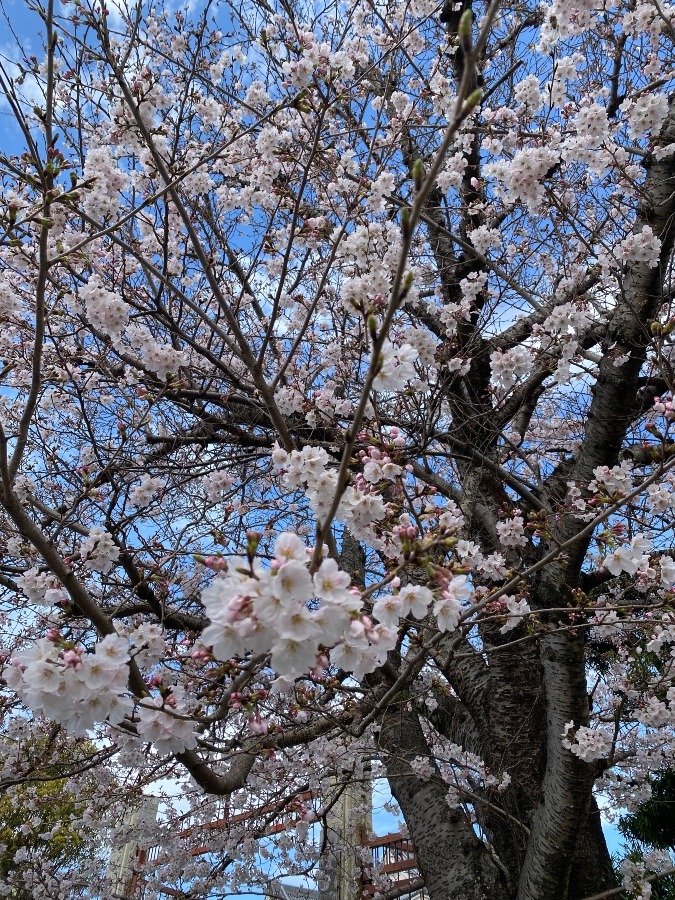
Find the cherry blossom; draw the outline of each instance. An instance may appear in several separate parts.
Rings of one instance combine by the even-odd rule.
[[[430,900],[544,898],[612,895],[622,876],[636,897],[668,860],[646,851],[616,874],[602,829],[585,824],[597,801],[606,819],[638,808],[673,760],[675,555],[673,548],[675,306],[670,273],[675,241],[674,7],[642,2],[606,6],[559,0],[526,9],[522,4],[328,3],[320,13],[289,3],[126,9],[36,2],[28,35],[20,3],[1,85],[4,111],[0,186],[0,600],[4,735],[0,741],[0,782],[11,793],[55,772],[52,745],[64,750],[69,791],[101,778],[72,827],[101,833],[116,847],[139,847],[133,868],[147,893],[271,894],[277,877],[328,885],[331,859],[358,873],[367,853],[330,824],[344,797],[383,783],[414,840],[417,864]],[[78,896],[82,889],[27,851],[18,856],[27,896]],[[82,875],[93,897],[119,892],[101,884],[107,864],[99,853]],[[161,799],[161,815],[139,824],[141,796]],[[390,887],[379,870],[370,880],[384,895]]]

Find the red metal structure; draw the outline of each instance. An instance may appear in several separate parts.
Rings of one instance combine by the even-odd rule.
[[[366,839],[365,845],[371,849],[372,866],[364,866],[361,880],[361,897],[365,900],[377,894],[404,900],[426,900],[427,896],[419,871],[413,846],[410,840],[398,832]],[[211,822],[190,826],[179,833],[179,837],[194,841],[194,846],[189,850],[191,856],[207,855],[211,850],[208,838],[210,832],[231,828],[256,816],[275,813],[278,809],[273,803],[265,807],[253,811],[230,814],[226,806],[223,816]],[[160,861],[162,857],[161,845],[146,850],[139,848],[123,894],[118,895],[121,900],[143,900],[146,882],[143,873],[151,863]],[[166,897],[183,898],[188,896],[185,892],[167,885],[159,889]],[[283,832],[288,825],[278,822],[265,827],[265,836]],[[279,884],[279,898],[297,889]],[[303,897],[318,896],[318,892],[303,890]],[[300,801],[311,799],[311,794],[299,796]],[[386,886],[382,883],[385,876]]]

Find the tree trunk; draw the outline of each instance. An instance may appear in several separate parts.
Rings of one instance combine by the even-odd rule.
[[[461,809],[450,809],[446,799],[448,787],[442,779],[430,753],[417,715],[404,701],[389,706],[384,714],[380,736],[380,746],[391,789],[404,815],[416,852],[418,863],[431,900],[493,900],[509,897],[509,892],[502,873]],[[415,773],[412,761],[421,758],[431,766],[434,774],[429,778],[422,778]]]

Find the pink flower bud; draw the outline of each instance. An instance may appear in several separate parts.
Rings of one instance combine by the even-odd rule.
[[[269,731],[269,723],[258,715],[253,718],[248,720],[248,727],[252,734],[257,735],[266,735]]]
[[[66,667],[74,670],[75,671],[79,670],[82,666],[81,653],[76,650],[68,650],[64,655],[64,662]]]
[[[204,557],[203,564],[214,571],[218,572],[223,571],[227,571],[228,565],[227,560],[222,557],[213,555]]]
[[[379,642],[379,636],[375,629],[373,621],[368,615],[363,615],[359,618],[364,630],[364,633],[368,640],[375,644]]]

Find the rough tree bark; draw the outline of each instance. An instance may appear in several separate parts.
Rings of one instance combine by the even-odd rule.
[[[513,784],[501,795],[479,790],[474,806],[476,822],[486,842],[479,841],[471,823],[460,813],[448,810],[444,789],[437,774],[427,780],[416,776],[410,764],[415,757],[434,761],[416,711],[398,700],[384,712],[379,741],[392,791],[400,805],[414,841],[431,900],[576,900],[617,886],[592,789],[598,770],[563,747],[561,739],[566,722],[587,725],[589,715],[583,630],[569,629],[570,617],[553,611],[545,621],[548,630],[507,648],[496,629],[482,628],[483,656],[464,643],[463,653],[450,654],[442,670],[455,696],[428,719],[448,738],[480,753],[491,768],[510,772]],[[675,209],[675,171],[672,156],[660,160],[646,159],[642,199],[635,224],[636,233],[647,223],[662,242],[660,267],[634,264],[624,272],[623,289],[601,343],[603,356],[581,446],[575,458],[566,463],[566,478],[587,485],[596,466],[616,466],[629,429],[638,412],[639,379],[650,337],[649,327],[663,301],[662,283],[673,248]],[[457,457],[461,485],[451,495],[459,500],[467,522],[466,537],[491,547],[496,541],[490,525],[497,520],[506,496],[498,472],[496,449],[502,422],[488,402],[488,350],[470,322],[460,337],[471,350],[472,366],[466,379],[449,378],[445,393],[454,421],[448,453],[459,444],[472,449]],[[568,552],[543,568],[530,586],[530,606],[544,611],[571,607],[590,537],[581,535]],[[427,219],[447,295],[456,296],[461,259],[451,266],[442,237],[442,212],[435,207]],[[586,523],[565,514],[559,519],[552,539],[561,543],[579,535]],[[548,510],[561,500],[559,473],[553,474],[538,499]],[[675,104],[671,100],[669,113],[656,142],[657,146],[675,142]],[[628,361],[617,367],[609,350],[628,355]],[[528,396],[524,393],[516,414],[527,410]],[[542,379],[532,379],[529,389],[534,397]],[[429,483],[442,490],[444,485],[429,472]],[[525,639],[524,628],[514,633]]]

